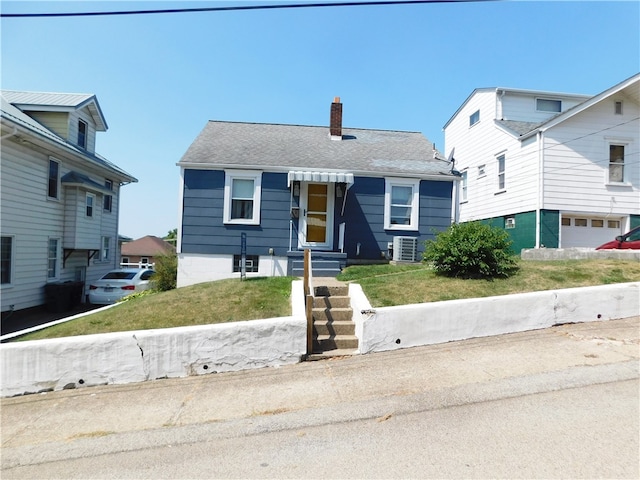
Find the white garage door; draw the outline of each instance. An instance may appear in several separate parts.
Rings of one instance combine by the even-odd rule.
[[[621,226],[621,220],[608,218],[598,217],[566,216],[563,215],[562,219],[561,244],[561,248],[580,247],[589,247],[594,248],[602,244],[612,240],[618,235],[622,235]]]

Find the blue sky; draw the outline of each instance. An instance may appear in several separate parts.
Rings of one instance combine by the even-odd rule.
[[[209,120],[328,125],[330,103],[336,95],[342,98],[345,127],[421,131],[445,155],[442,127],[475,88],[498,86],[595,95],[640,71],[640,2],[542,1],[506,1],[477,3],[371,6],[69,18],[3,18],[1,24],[1,87],[6,89],[96,94],[110,129],[97,137],[97,151],[139,179],[139,183],[123,187],[119,233],[135,238],[148,235],[163,236],[178,225],[179,159]],[[99,2],[1,1],[2,13],[65,12],[225,6],[236,2]]]

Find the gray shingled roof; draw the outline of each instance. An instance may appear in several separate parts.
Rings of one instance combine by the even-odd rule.
[[[392,131],[343,128],[343,140],[330,139],[329,127],[209,121],[177,165],[207,168],[215,167],[258,168],[274,171],[301,170],[351,172],[355,174],[433,176],[455,178],[450,173],[451,166],[433,147],[432,143],[419,132]]]
[[[496,122],[503,125],[506,128],[514,132],[520,136],[524,135],[536,129],[545,122],[530,122],[507,120],[500,120]]]

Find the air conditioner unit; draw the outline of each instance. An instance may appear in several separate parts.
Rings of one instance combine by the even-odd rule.
[[[403,262],[415,262],[417,254],[417,245],[418,241],[417,237],[393,237],[393,260]]]

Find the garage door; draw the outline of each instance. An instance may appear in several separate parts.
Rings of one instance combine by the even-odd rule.
[[[612,240],[618,235],[622,235],[621,226],[621,220],[608,218],[599,217],[565,216],[563,215],[562,219],[561,244],[562,248],[579,247],[589,247],[594,248],[604,243]]]

